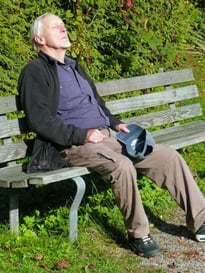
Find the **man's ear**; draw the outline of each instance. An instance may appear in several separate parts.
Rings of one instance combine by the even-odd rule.
[[[44,45],[45,43],[45,39],[44,38],[39,36],[35,36],[35,42],[40,45]]]

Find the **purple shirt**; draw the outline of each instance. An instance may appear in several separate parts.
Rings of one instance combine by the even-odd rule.
[[[75,61],[67,57],[65,59],[65,64],[57,64],[57,68],[60,84],[60,97],[58,109],[58,114],[65,124],[71,124],[83,129],[98,128],[102,126],[109,125],[109,120],[107,116],[106,116],[94,97],[92,89],[88,82],[76,71],[75,66]]]

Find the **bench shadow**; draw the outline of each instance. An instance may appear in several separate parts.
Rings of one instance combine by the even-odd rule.
[[[71,204],[76,191],[75,184],[67,181],[59,183],[55,183],[45,186],[32,186],[26,189],[20,189],[20,222],[22,222],[23,217],[33,215],[35,210],[39,210],[42,215],[50,210],[58,209],[61,206],[66,206],[70,207]],[[148,207],[144,207],[149,220],[154,226],[155,228],[164,233],[172,235],[189,239],[194,239],[193,233],[186,228],[186,226],[173,224],[165,221],[154,215],[152,211]],[[122,245],[123,247],[127,247],[127,242],[126,235],[125,231],[113,225],[105,215],[100,215],[96,212],[92,212],[90,216],[93,218],[96,223],[107,235],[119,245]],[[86,187],[86,192],[81,204],[81,206],[85,206],[89,202],[88,198],[92,195],[108,189],[109,185],[105,183],[100,181],[99,177],[94,179],[89,175],[85,177]],[[6,188],[5,191],[1,191],[0,197],[2,201],[0,205],[0,222],[4,224],[8,222],[8,214],[9,210],[8,205],[8,191]]]

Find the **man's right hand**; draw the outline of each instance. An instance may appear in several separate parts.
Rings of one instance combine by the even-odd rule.
[[[86,138],[86,142],[92,143],[96,143],[94,144],[102,142],[106,137],[100,130],[96,129],[89,129],[87,132]]]

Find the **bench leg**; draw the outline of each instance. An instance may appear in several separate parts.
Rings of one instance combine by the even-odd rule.
[[[70,210],[69,221],[70,219],[69,234],[69,238],[72,240],[76,240],[78,236],[78,209],[85,192],[85,188],[86,188],[84,179],[81,177],[74,177],[76,178],[72,178],[72,179],[75,183],[77,187],[77,190],[72,204]]]
[[[19,193],[17,189],[10,189],[9,196],[9,215],[10,231],[18,233],[19,231]]]

